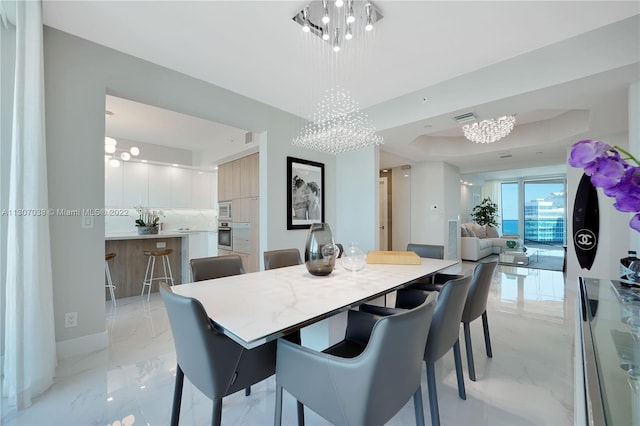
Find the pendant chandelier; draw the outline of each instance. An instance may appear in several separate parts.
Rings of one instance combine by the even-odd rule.
[[[372,145],[383,144],[383,138],[377,134],[367,115],[358,110],[358,104],[352,99],[347,91],[338,87],[328,90],[319,104],[311,119],[304,127],[299,136],[292,141],[293,145],[335,155],[346,152],[360,149]]]
[[[373,31],[375,24],[384,17],[381,13],[370,1],[342,0],[314,0],[309,3],[292,18],[296,22],[302,26],[302,32],[311,33],[332,44],[333,51],[338,52],[344,47],[348,45],[349,41],[355,37],[362,37],[367,33]]]
[[[513,130],[515,122],[515,115],[509,115],[507,116],[503,116],[496,119],[489,119],[464,125],[462,129],[465,137],[469,140],[476,143],[493,143],[507,136]]]
[[[105,137],[105,161],[108,161],[109,165],[115,168],[120,167],[121,161],[129,161],[132,156],[138,156],[140,152],[139,148],[134,146],[127,150],[120,149],[116,148],[117,144],[116,140],[110,137]]]

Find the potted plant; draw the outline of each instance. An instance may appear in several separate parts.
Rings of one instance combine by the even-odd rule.
[[[143,208],[142,206],[136,206],[135,208],[138,213],[139,217],[135,220],[135,224],[137,228],[139,235],[152,234],[158,234],[159,228],[159,223],[160,215],[164,215],[162,211],[151,210],[147,208]]]
[[[498,227],[497,219],[498,215],[496,214],[497,210],[497,204],[491,201],[490,197],[485,197],[478,205],[474,206],[472,210],[471,217],[474,221],[480,225],[487,226]]]

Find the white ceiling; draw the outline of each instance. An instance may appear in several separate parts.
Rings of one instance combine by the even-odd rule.
[[[308,116],[321,91],[338,83],[347,88],[386,138],[380,166],[387,167],[432,159],[448,161],[468,173],[536,165],[563,165],[567,145],[573,136],[589,131],[598,134],[626,130],[626,87],[640,79],[637,56],[622,68],[623,61],[611,54],[612,67],[601,66],[603,73],[562,65],[561,44],[575,54],[580,37],[584,37],[580,60],[589,55],[589,33],[634,16],[632,26],[639,27],[640,1],[495,1],[375,1],[384,16],[368,40],[354,38],[352,46],[335,55],[322,40],[303,32],[290,18],[305,5],[305,1],[162,1],[44,1],[44,24],[189,75],[300,116]],[[513,134],[493,147],[477,147],[463,139],[453,116],[471,110],[483,118],[516,112],[517,122]],[[615,51],[617,33],[612,30],[601,36]],[[537,71],[528,75],[509,74],[510,65]],[[533,138],[542,124],[558,132],[547,131],[547,138]],[[508,162],[497,158],[507,150],[512,156]],[[558,59],[541,65],[541,58],[552,58],[554,53]],[[610,59],[599,57],[597,63]]]

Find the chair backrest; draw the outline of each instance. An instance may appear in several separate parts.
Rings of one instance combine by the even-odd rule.
[[[223,256],[211,257],[192,259],[190,261],[193,281],[201,281],[235,275],[244,274],[245,271],[242,265],[242,261],[240,255],[227,255]]]
[[[436,295],[424,292],[425,301],[415,308],[398,314],[383,317],[377,321],[372,330],[370,339],[364,351],[357,357],[344,361],[344,375],[335,370],[338,388],[342,390],[342,395],[347,397],[348,404],[343,403],[340,410],[336,409],[334,418],[324,416],[333,424],[384,424],[394,416],[407,402],[415,392],[420,384],[422,367],[422,357],[435,306]]]
[[[435,245],[419,244],[409,243],[407,246],[407,251],[412,251],[419,255],[418,256],[423,258],[444,259],[444,246],[440,245]]]
[[[172,331],[177,357],[177,363],[184,373],[195,386],[208,397],[212,399],[224,396],[225,391],[232,379],[235,369],[235,363],[244,349],[214,329],[200,301],[175,294],[165,283],[161,283],[160,292],[166,307]]]
[[[498,261],[490,261],[492,262],[479,263],[475,268],[473,273],[462,316],[462,322],[471,322],[480,316],[485,312],[489,293],[494,274]]]
[[[460,324],[468,290],[470,285],[471,277],[466,276],[458,279],[447,281],[442,287],[439,293],[425,349],[424,357],[425,361],[434,362],[448,352],[453,346],[459,337]]]
[[[295,248],[285,249],[267,251],[264,252],[264,260],[265,270],[275,269],[290,266],[299,265],[303,263],[300,254],[299,250]]]

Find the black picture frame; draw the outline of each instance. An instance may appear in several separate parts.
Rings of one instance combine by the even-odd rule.
[[[325,221],[324,186],[324,164],[312,161],[291,157],[287,157],[287,186],[286,190],[287,206],[287,230],[308,229],[312,223],[321,223]]]

